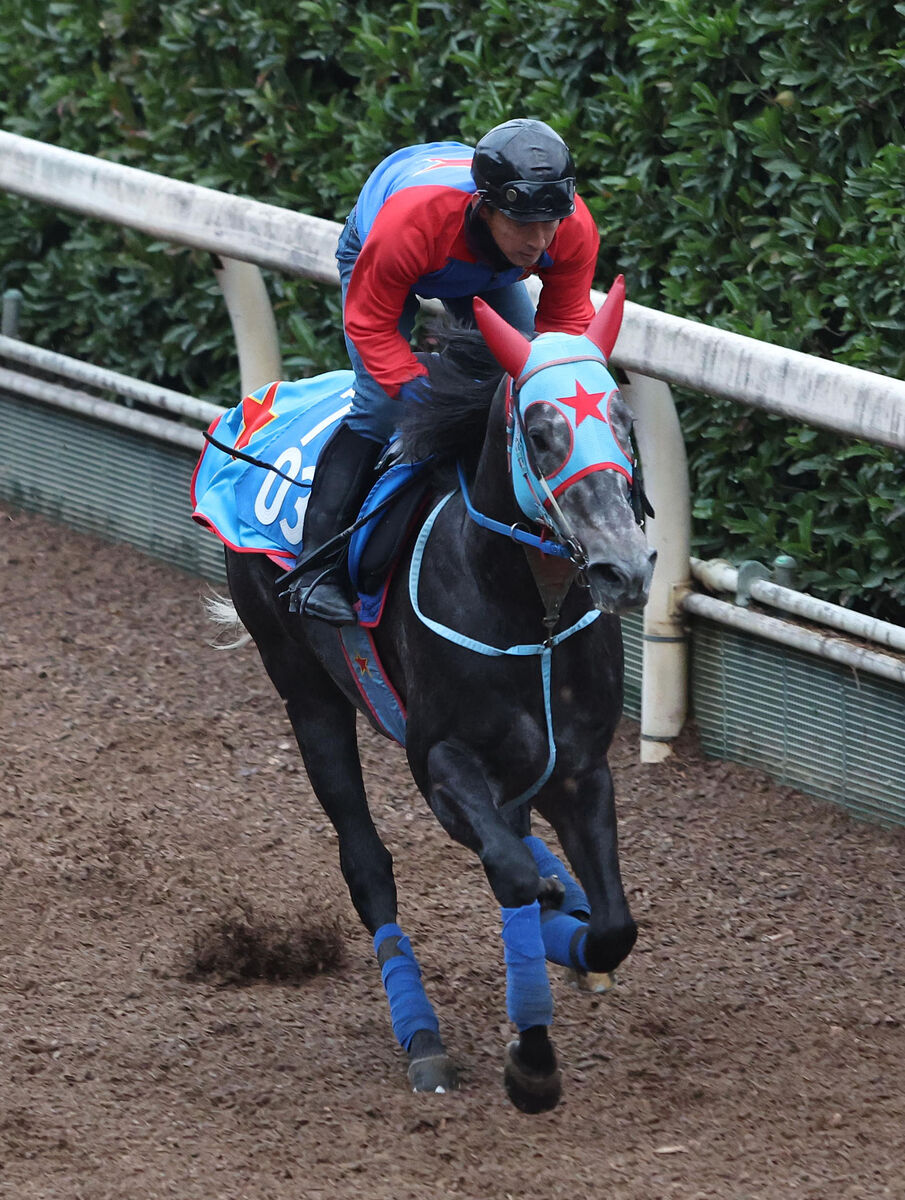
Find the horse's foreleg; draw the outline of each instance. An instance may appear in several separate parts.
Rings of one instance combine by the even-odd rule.
[[[567,800],[538,806],[553,826],[586,894],[591,911],[586,936],[581,941],[579,968],[601,974],[612,972],[629,954],[637,938],[637,927],[629,911],[620,872],[613,787],[609,768],[605,764],[577,781]]]
[[[428,801],[443,826],[452,837],[478,854],[502,913],[502,935],[507,976],[507,1011],[520,1036],[507,1047],[504,1068],[504,1085],[511,1100],[520,1110],[531,1113],[549,1110],[558,1103],[561,1093],[561,1076],[548,1029],[553,1019],[553,1002],[547,972],[539,902],[540,876],[530,849],[499,813],[497,799],[477,756],[463,747],[440,742],[428,754]]]

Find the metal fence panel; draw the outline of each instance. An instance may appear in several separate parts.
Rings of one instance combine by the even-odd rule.
[[[693,629],[692,701],[702,747],[709,755],[761,767],[780,782],[841,805],[859,817],[888,824],[905,824],[905,689],[895,683],[753,637],[752,635],[696,618]]]
[[[0,441],[0,496],[8,502],[108,540],[126,542],[155,557],[217,583],[226,581],[221,543],[190,520],[189,487],[197,456],[192,452],[68,412],[0,393],[0,418],[5,435]]]

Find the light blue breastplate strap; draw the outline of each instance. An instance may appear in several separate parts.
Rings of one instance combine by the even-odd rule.
[[[455,493],[451,492],[441,499],[426,519],[415,544],[409,572],[409,595],[413,610],[424,625],[440,637],[474,652],[488,656],[540,656],[544,705],[549,751],[547,765],[541,777],[527,790],[520,795],[501,804],[498,811],[505,812],[531,800],[543,786],[553,772],[556,760],[556,749],[553,729],[550,686],[553,647],[588,626],[601,615],[599,610],[591,610],[568,629],[553,636],[548,644],[519,644],[504,648],[495,647],[468,637],[426,616],[418,604],[418,588],[424,552],[434,524],[441,510]]]

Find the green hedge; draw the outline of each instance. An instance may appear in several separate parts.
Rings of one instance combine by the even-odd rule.
[[[34,0],[27,6],[0,0],[0,126],[12,132],[336,220],[343,219],[365,175],[384,154],[407,142],[449,137],[471,139],[510,114],[540,115],[558,128],[574,148],[581,188],[603,233],[598,283],[624,270],[632,300],[880,373],[905,374],[905,311],[900,280],[905,257],[904,4],[880,0],[792,0],[750,4],[680,0],[585,0],[386,3],[372,7],[333,0],[216,0],[202,5],[142,0]],[[902,621],[905,590],[901,457],[703,397],[679,396],[696,497],[695,540],[699,554],[769,560],[778,552],[792,553],[812,591]],[[0,287],[20,286],[27,296],[24,337],[210,398],[231,400],[239,387],[227,317],[206,256],[150,243],[139,235],[14,199],[0,200]],[[294,375],[333,367],[344,360],[335,291],[269,276],[287,368]]]

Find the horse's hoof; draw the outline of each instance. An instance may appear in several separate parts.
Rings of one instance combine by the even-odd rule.
[[[554,1066],[550,1072],[540,1073],[529,1070],[519,1056],[519,1040],[514,1040],[507,1046],[504,1062],[504,1084],[507,1095],[515,1107],[524,1113],[535,1114],[551,1110],[560,1102],[562,1089],[562,1074],[554,1056]]]
[[[581,991],[597,994],[607,993],[615,988],[616,984],[615,974],[610,972],[604,973],[584,972],[566,968],[563,977],[565,982]]]
[[[458,1089],[458,1072],[447,1055],[433,1055],[418,1059],[410,1063],[408,1070],[408,1078],[414,1092],[446,1093]]]
[[[559,909],[565,897],[565,888],[561,881],[555,876],[541,877],[538,898],[542,910]]]

